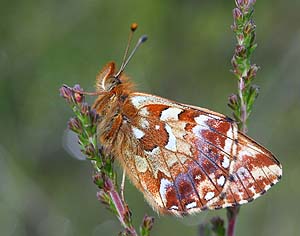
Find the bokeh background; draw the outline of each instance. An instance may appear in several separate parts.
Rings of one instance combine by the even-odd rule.
[[[234,40],[231,30],[233,1],[208,0],[162,1],[114,0],[110,1],[96,0],[39,1],[35,0],[21,1],[1,1],[0,9],[0,219],[0,235],[29,236],[117,235],[121,228],[115,218],[96,199],[96,187],[91,181],[92,169],[89,162],[81,160],[76,151],[76,141],[66,129],[66,124],[72,113],[63,99],[59,96],[58,89],[64,83],[71,85],[79,82],[86,91],[92,91],[96,72],[111,59],[120,64],[128,35],[130,22],[139,22],[136,37],[147,33],[150,39],[142,46],[125,70],[138,86],[139,91],[155,94],[189,104],[202,106],[231,116],[227,103],[227,96],[236,91],[236,82],[231,72],[230,60],[233,54]],[[249,135],[270,149],[283,164],[284,172],[282,181],[261,198],[242,207],[237,223],[237,235],[298,235],[300,230],[300,184],[300,153],[299,149],[300,133],[300,2],[295,0],[279,0],[267,1],[257,0],[255,13],[258,47],[252,60],[261,67],[256,82],[260,87],[261,91],[249,123]],[[225,210],[204,213],[181,219],[156,215],[143,199],[142,195],[128,182],[125,193],[132,210],[135,225],[139,225],[145,213],[156,216],[153,235],[197,235],[198,224],[218,215],[225,216]]]

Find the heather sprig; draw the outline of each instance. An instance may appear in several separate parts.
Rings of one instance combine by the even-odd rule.
[[[251,64],[251,57],[257,45],[255,42],[256,33],[255,32],[256,26],[253,19],[254,8],[253,7],[255,0],[235,0],[236,6],[233,11],[233,17],[234,21],[232,27],[237,42],[231,63],[233,68],[232,72],[238,80],[238,92],[229,96],[228,105],[233,111],[233,115],[238,124],[240,130],[245,133],[247,130],[247,120],[251,113],[255,99],[258,97],[259,90],[257,85],[252,84],[253,81],[259,68],[256,64]]]
[[[236,77],[238,81],[238,92],[229,96],[228,101],[228,105],[233,111],[233,115],[238,125],[239,130],[245,134],[247,131],[247,121],[251,113],[255,101],[259,93],[259,89],[258,86],[252,83],[259,68],[256,64],[251,64],[251,57],[257,45],[255,42],[256,32],[255,34],[256,26],[253,17],[255,0],[235,0],[236,8],[233,9],[233,17],[234,21],[232,27],[237,42],[236,44],[234,54],[231,63],[233,68],[232,72]],[[236,221],[240,208],[239,206],[227,208],[227,217],[228,221],[227,230],[227,236],[234,236]]]
[[[72,118],[71,117],[68,123],[68,128],[77,134],[78,138],[78,142],[81,148],[81,152],[90,160],[93,166],[95,174],[93,176],[93,180],[99,189],[97,196],[98,200],[103,204],[114,214],[116,215],[124,229],[120,234],[125,236],[138,236],[137,232],[133,226],[132,221],[131,212],[126,203],[120,196],[121,196],[117,181],[117,175],[114,169],[114,160],[112,157],[104,155],[101,146],[99,149],[97,142],[97,123],[98,115],[85,101],[85,96],[81,93],[83,90],[78,84],[71,88],[65,85],[60,88],[60,95],[67,101],[76,116]],[[154,219],[153,217],[145,216],[140,227],[140,235],[145,236],[149,236],[153,225]]]

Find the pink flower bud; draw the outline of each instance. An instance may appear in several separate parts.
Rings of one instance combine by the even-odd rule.
[[[240,9],[236,8],[234,8],[233,11],[233,15],[234,19],[238,21],[242,19],[243,15]]]

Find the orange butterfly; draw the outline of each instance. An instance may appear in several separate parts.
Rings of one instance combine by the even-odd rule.
[[[271,186],[278,182],[282,174],[282,169],[280,164],[273,154],[250,138],[238,131],[237,124],[229,118],[221,114],[199,107],[187,105],[149,94],[134,92],[132,83],[123,72],[126,65],[136,49],[146,38],[142,37],[129,57],[122,65],[120,70],[116,73],[114,62],[108,63],[97,76],[96,84],[98,97],[93,106],[99,116],[98,131],[99,141],[104,148],[104,153],[115,157],[122,165],[133,184],[142,192],[149,203],[153,208],[161,213],[169,213],[178,215],[195,213],[207,209],[219,209],[249,202],[265,193]],[[137,28],[132,25],[132,32]],[[127,46],[125,55],[129,52]]]

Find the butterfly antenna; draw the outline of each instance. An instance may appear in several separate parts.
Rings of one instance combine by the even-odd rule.
[[[117,78],[122,73],[129,62],[141,44],[143,43],[147,40],[147,36],[145,35],[141,36],[136,44],[134,48],[128,57],[127,56],[128,54],[129,49],[132,39],[133,34],[136,29],[137,29],[138,25],[135,23],[134,22],[131,26],[131,30],[130,32],[128,42],[125,51],[121,66],[119,70],[119,71],[113,76]],[[127,58],[126,60],[126,56]]]
[[[130,27],[130,31],[128,40],[125,50],[121,66],[119,67],[122,68],[123,68],[124,64],[126,60],[131,43],[133,36],[133,35],[135,31],[138,27],[138,24],[136,23],[132,23]]]

